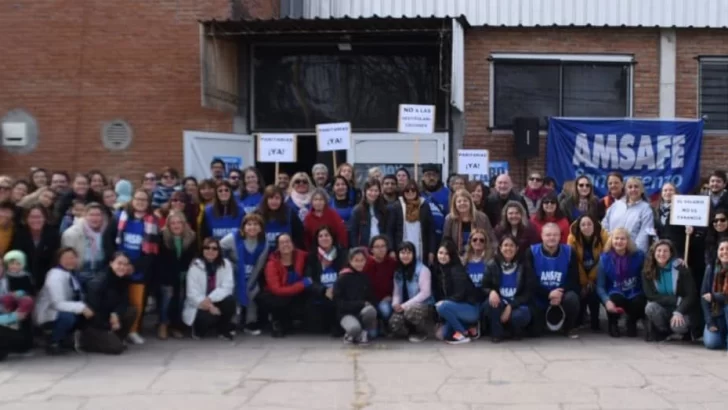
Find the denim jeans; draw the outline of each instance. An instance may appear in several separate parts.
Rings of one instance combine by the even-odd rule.
[[[714,350],[717,349],[726,349],[728,346],[728,314],[728,306],[723,308],[724,313],[722,316],[713,318],[713,319],[718,330],[714,332],[709,330],[709,325],[706,324],[703,335],[704,346],[708,349]]]
[[[160,324],[169,325],[170,323],[170,306],[173,296],[174,291],[172,286],[161,286],[159,289],[159,307],[158,305],[159,322]]]
[[[65,339],[76,327],[80,317],[77,314],[69,312],[58,312],[57,317],[52,327],[51,340],[52,343],[59,343]]]
[[[388,321],[391,316],[393,311],[391,302],[390,298],[386,300],[383,300],[378,303],[377,308],[378,313],[378,317],[386,322]]]
[[[504,331],[504,325],[501,321],[500,317],[506,306],[505,302],[501,300],[500,304],[494,308],[487,301],[483,304],[484,314],[489,320],[491,335],[494,338],[502,338]],[[527,305],[520,305],[519,307],[511,310],[511,316],[507,324],[509,324],[512,331],[520,333],[528,326],[531,321],[532,317],[530,310]]]
[[[448,337],[455,331],[465,335],[467,334],[466,325],[470,325],[478,322],[480,315],[480,306],[466,303],[462,303],[445,300],[437,303],[436,308],[437,313],[444,321],[443,336]]]

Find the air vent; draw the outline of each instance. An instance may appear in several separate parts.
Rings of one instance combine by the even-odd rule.
[[[103,144],[108,150],[117,151],[127,149],[132,142],[133,136],[132,130],[128,123],[122,120],[114,120],[105,124],[102,129],[102,140]]]

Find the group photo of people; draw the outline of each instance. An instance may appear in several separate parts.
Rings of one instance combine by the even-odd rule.
[[[118,354],[149,339],[286,337],[309,333],[338,338],[345,344],[364,345],[383,339],[402,339],[416,344],[429,339],[460,345],[483,338],[495,343],[546,336],[576,338],[585,333],[603,333],[605,337],[641,338],[646,342],[681,342],[721,350],[728,348],[728,178],[725,171],[715,170],[693,193],[710,197],[710,224],[707,228],[673,225],[670,216],[676,187],[666,182],[656,198],[647,198],[641,179],[614,173],[607,175],[608,196],[596,197],[592,180],[587,175],[561,184],[540,172],[528,173],[524,189],[516,189],[509,174],[500,174],[488,184],[455,174],[444,180],[438,167],[422,164],[419,178],[404,167],[389,175],[374,167],[361,177],[348,162],[332,170],[318,163],[309,172],[276,175],[272,184],[266,184],[258,168],[228,169],[221,159],[211,161],[209,180],[181,175],[174,167],[148,172],[139,181],[107,176],[97,170],[71,175],[64,171],[35,168],[26,176],[0,176],[0,360],[37,354],[60,355],[75,352]]]

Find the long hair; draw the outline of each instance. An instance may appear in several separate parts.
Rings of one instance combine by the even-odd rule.
[[[266,186],[261,173],[257,168],[250,166],[242,170],[240,174],[241,179],[239,183],[239,189],[241,197],[241,200],[244,199],[250,195],[245,188],[245,174],[252,172],[256,176],[258,184],[258,188],[257,192],[262,194]]]
[[[214,244],[218,249],[218,253],[214,260],[211,262],[217,270],[224,265],[224,261],[222,249],[219,240],[213,237],[208,237],[203,240],[202,252],[199,258],[204,262],[208,262],[204,257],[204,248]]]
[[[480,228],[476,228],[471,231],[469,238],[469,242],[465,248],[466,249],[465,253],[463,257],[463,263],[465,264],[472,260],[475,255],[475,251],[473,249],[471,245],[472,240],[475,235],[481,235],[484,239],[483,245],[484,247],[483,256],[484,260],[488,260],[492,258],[492,244],[488,241],[490,241],[489,236],[484,229]]]
[[[456,243],[450,237],[444,237],[437,249],[438,254],[440,248],[444,248],[447,252],[450,261],[446,264],[442,265],[436,257],[435,259],[435,265],[439,267],[458,265],[462,265],[459,255]]]
[[[209,179],[205,179],[201,181],[200,181],[198,185],[198,203],[203,204],[207,204],[206,200],[204,199],[200,193],[202,189],[206,189],[204,188],[215,190],[217,183],[215,180]],[[214,195],[213,193],[213,203],[216,196],[216,192]]]
[[[471,181],[467,184],[467,188],[470,193],[472,199],[472,193],[479,187],[482,193],[482,197],[479,204],[473,200],[473,201],[477,210],[485,212],[488,197],[490,193],[490,188],[485,185],[482,181],[478,181],[474,180],[475,181]]]
[[[615,229],[611,232],[603,250],[605,253],[610,252],[613,248],[613,237],[618,234],[621,234],[625,236],[627,240],[627,253],[630,254],[637,252],[637,247],[629,232],[626,228],[620,227]]]
[[[581,216],[571,225],[570,230],[571,235],[573,235],[577,242],[582,244],[586,242],[586,238],[581,231],[580,224],[582,220],[587,219],[591,220],[594,227],[594,231],[592,235],[593,245],[596,246],[603,246],[601,233],[603,229],[601,225],[591,214],[585,214]]]
[[[295,182],[298,180],[303,180],[307,181],[308,185],[308,193],[310,194],[313,190],[315,188],[313,183],[311,179],[307,173],[303,172],[296,172],[290,179],[288,190],[288,194],[294,190]]]
[[[521,224],[519,229],[523,229],[529,225],[526,210],[520,202],[511,200],[506,203],[501,212],[501,219],[499,225],[503,232],[510,232],[511,228],[507,218],[507,213],[509,209],[516,208],[520,212],[521,216]]]
[[[264,221],[275,221],[281,223],[287,223],[290,216],[290,211],[285,202],[285,195],[283,191],[275,185],[269,185],[264,189],[262,199],[256,211],[261,215]],[[268,202],[269,199],[276,196],[280,196],[280,207],[275,210],[270,209]]]
[[[144,194],[147,198],[147,206],[145,210],[145,214],[152,214],[152,196],[147,190],[139,188],[133,191],[131,199],[125,206],[124,209],[129,217],[133,218],[136,211],[133,205],[133,201],[135,196],[139,194]]]
[[[536,215],[537,220],[544,222],[547,216],[544,207],[544,202],[550,201],[555,203],[556,209],[555,207],[554,218],[558,220],[565,218],[564,213],[559,205],[558,196],[552,191],[546,194],[541,200]]]
[[[347,202],[351,202],[349,197],[352,186],[352,184],[344,177],[340,175],[336,175],[333,179],[331,183],[331,195],[330,195],[332,200],[336,200],[336,195],[334,192],[334,186],[338,180],[342,181],[346,186],[345,199]],[[352,206],[355,204],[351,204]]]
[[[408,281],[412,279],[414,275],[415,270],[417,263],[417,258],[416,249],[413,243],[408,241],[403,241],[398,247],[396,253],[397,267],[397,271],[401,272]],[[407,250],[412,253],[412,261],[408,264],[405,265],[400,258],[400,254],[403,250]]]
[[[661,273],[658,262],[655,257],[655,253],[658,247],[663,246],[667,246],[670,253],[670,259],[674,258],[677,254],[673,244],[671,241],[664,239],[660,239],[651,246],[649,250],[643,266],[643,274],[645,279],[652,280],[656,280]]]
[[[512,262],[521,262],[519,257],[522,253],[519,249],[519,244],[517,239],[512,234],[508,233],[500,237],[494,258],[497,262],[501,263],[505,261],[505,257],[502,255],[501,248],[503,244],[507,241],[511,241],[515,246],[515,253],[514,258]]]
[[[319,237],[320,233],[325,231],[326,232],[331,236],[332,240],[332,247],[338,248],[339,246],[338,245],[337,238],[333,230],[327,225],[323,225],[316,229],[314,237],[314,244],[316,249],[318,249],[320,245],[319,244]]]
[[[577,208],[581,199],[579,194],[578,187],[581,181],[586,181],[589,186],[589,194],[585,198],[588,204],[587,209],[587,213],[591,214],[596,215],[597,213],[598,198],[594,194],[594,187],[593,183],[589,177],[585,175],[577,177],[575,181],[574,195],[567,197],[565,204],[573,208]]]
[[[218,181],[215,191],[215,197],[213,207],[213,216],[218,217],[229,215],[234,218],[236,218],[240,212],[244,212],[240,208],[236,199],[234,196],[234,190],[231,184],[227,180]],[[225,205],[220,201],[218,192],[216,191],[221,187],[226,187],[230,192],[230,198]]]
[[[471,195],[467,190],[463,189],[459,189],[451,196],[450,203],[450,212],[449,214],[452,219],[456,221],[460,221],[460,214],[456,208],[456,202],[458,198],[464,198],[468,201],[469,205],[469,216],[471,221],[475,218],[475,214],[477,210],[474,202]]]
[[[376,212],[386,216],[387,211],[387,207],[383,195],[381,183],[376,178],[370,178],[364,183],[361,198],[359,204],[362,208],[362,212],[366,215],[369,205],[368,201],[366,197],[366,193],[370,188],[375,187],[379,190],[379,195],[376,201],[372,204]]]

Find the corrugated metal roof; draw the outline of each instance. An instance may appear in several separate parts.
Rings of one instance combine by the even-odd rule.
[[[728,28],[728,0],[304,0],[304,18],[316,18],[368,17],[375,16],[398,17],[433,16],[439,17],[464,16],[471,26],[535,27],[540,26],[604,26],[700,28]]]

